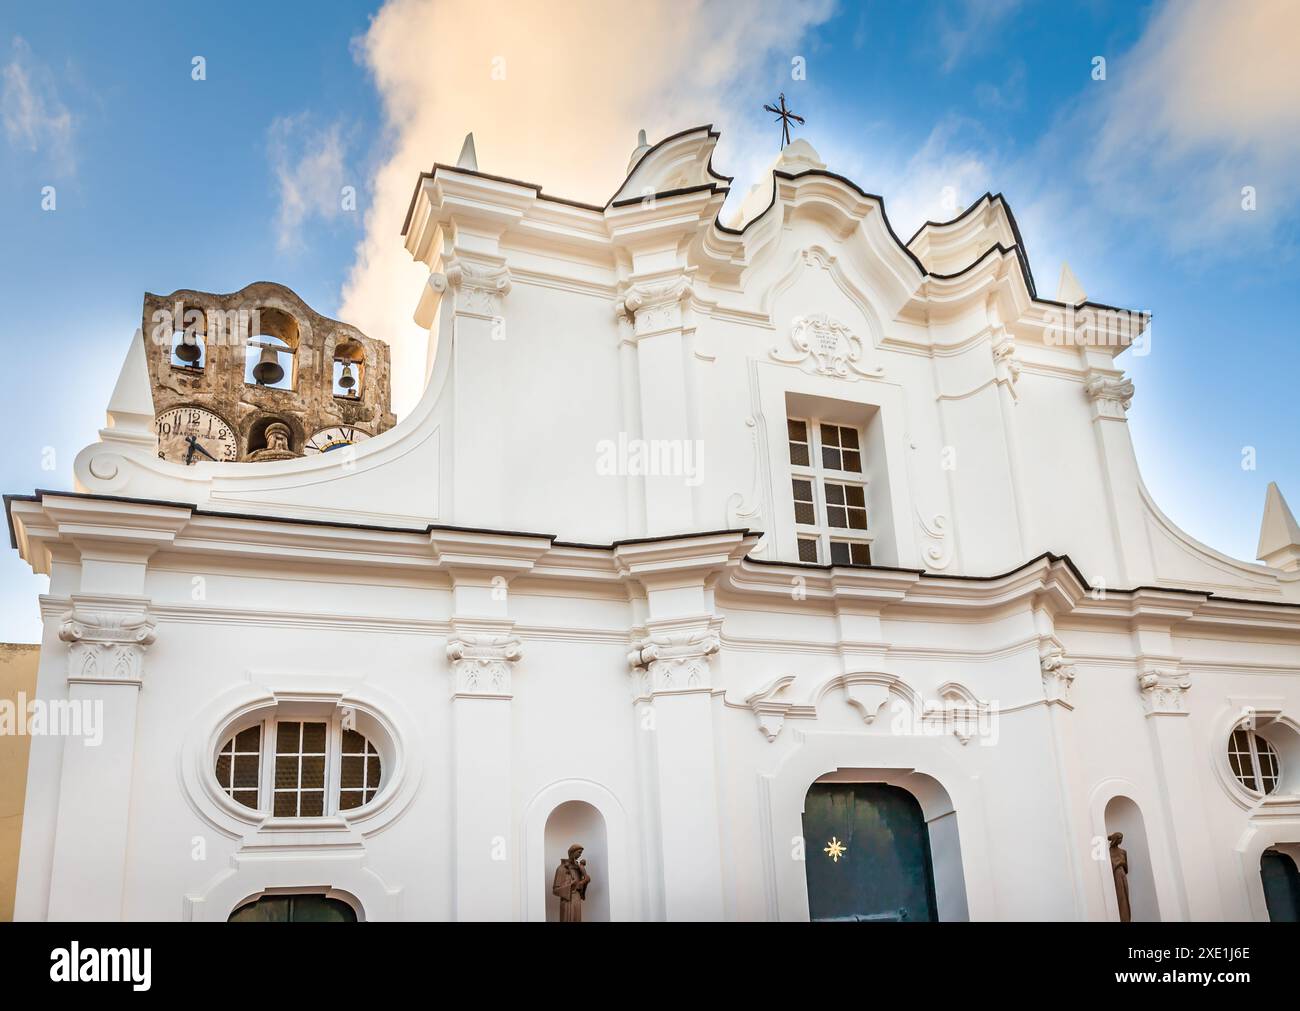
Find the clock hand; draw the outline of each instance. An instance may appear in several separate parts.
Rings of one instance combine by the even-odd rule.
[[[194,449],[206,456],[212,461],[217,462],[216,458],[201,445],[194,441],[192,444]],[[191,436],[191,440],[196,437]]]
[[[197,446],[197,441],[195,435],[189,435],[186,440],[189,447],[186,454],[184,463],[188,466],[193,462],[193,456]]]

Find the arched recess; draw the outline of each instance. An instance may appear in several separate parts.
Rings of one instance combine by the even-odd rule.
[[[1171,921],[1187,919],[1186,904],[1171,847],[1160,814],[1161,808],[1155,798],[1129,779],[1111,778],[1102,781],[1093,790],[1089,804],[1094,848],[1103,851],[1103,859],[1094,860],[1096,874],[1094,887],[1100,890],[1102,909],[1096,907],[1096,891],[1090,891],[1089,918],[1116,922],[1119,918],[1113,875],[1105,842],[1110,832],[1121,831],[1126,835],[1122,846],[1129,851],[1130,886],[1136,858],[1130,844],[1130,833],[1136,831],[1131,820],[1135,813],[1144,840],[1154,896],[1156,919]],[[1132,805],[1131,811],[1122,803],[1112,809],[1111,801],[1120,799]],[[1123,820],[1123,825],[1116,821],[1112,828],[1112,817]],[[1133,920],[1141,919],[1133,907]]]
[[[298,893],[318,893],[347,902],[356,911],[358,920],[391,921],[399,919],[401,888],[389,888],[378,874],[364,865],[364,856],[357,847],[342,856],[308,855],[292,859],[266,859],[234,857],[233,867],[222,872],[198,894],[185,895],[183,919],[195,922],[226,922],[231,914],[244,905],[266,895]]]
[[[991,863],[986,821],[978,779],[926,738],[875,738],[826,733],[798,734],[801,746],[791,753],[773,774],[760,774],[760,789],[765,798],[762,840],[766,857],[769,915],[774,919],[797,921],[809,920],[808,888],[803,862],[789,859],[790,840],[802,838],[805,799],[814,782],[882,783],[902,787],[918,799],[929,833],[939,920],[997,920],[998,912],[992,875],[986,872]],[[886,754],[897,765],[888,768],[881,763]]]
[[[335,889],[306,889],[287,891],[268,890],[250,897],[235,908],[227,918],[227,922],[359,922],[364,920],[364,911],[355,896]]]
[[[523,873],[524,913],[529,921],[540,922],[547,920],[554,874],[559,858],[551,861],[548,845],[548,823],[556,809],[576,802],[592,808],[603,824],[606,850],[604,880],[608,903],[608,919],[615,922],[636,920],[638,916],[635,900],[638,885],[632,850],[630,829],[625,809],[612,792],[602,785],[583,779],[567,779],[555,782],[541,789],[528,804],[524,815],[522,848],[524,857]],[[555,823],[558,829],[583,826],[562,821]],[[586,842],[575,837],[568,842]]]
[[[1239,872],[1248,908],[1250,918],[1258,922],[1269,922],[1270,918],[1267,899],[1261,874],[1261,864],[1264,853],[1269,850],[1275,850],[1288,856],[1300,866],[1300,820],[1289,818],[1274,824],[1262,823],[1251,823],[1240,839],[1236,848],[1239,859]]]
[[[609,897],[609,862],[607,836],[604,820],[598,809],[585,801],[572,800],[561,803],[551,811],[545,826],[545,865],[553,874],[561,859],[566,858],[570,846],[576,844],[583,846],[581,860],[586,862],[586,870],[592,879],[586,890],[581,919],[587,922],[608,922],[610,918]],[[547,922],[559,922],[560,900],[547,889]]]
[[[1300,922],[1300,873],[1294,853],[1300,846],[1270,848],[1262,854],[1260,871],[1270,922]]]
[[[1107,802],[1104,813],[1106,836],[1118,831],[1123,836],[1120,846],[1125,850],[1127,857],[1127,881],[1132,922],[1160,922],[1161,918],[1156,890],[1151,853],[1141,809],[1130,797],[1116,794]],[[1115,904],[1115,918],[1118,919],[1118,901],[1115,890],[1114,875],[1111,870],[1110,893]]]

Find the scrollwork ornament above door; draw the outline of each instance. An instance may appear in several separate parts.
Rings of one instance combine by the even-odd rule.
[[[784,353],[778,348],[771,349],[770,355],[774,360],[786,364],[800,365],[819,374],[848,379],[881,377],[884,371],[882,367],[868,368],[863,366],[864,342],[848,326],[822,313],[796,316],[791,323],[790,341],[795,354]]]

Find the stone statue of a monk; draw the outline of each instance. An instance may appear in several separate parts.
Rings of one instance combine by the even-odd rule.
[[[1124,836],[1119,831],[1108,835],[1110,846],[1110,860],[1114,881],[1120,921],[1131,922],[1131,911],[1129,894],[1127,852],[1119,846]]]
[[[553,885],[553,894],[560,899],[560,909],[559,922],[582,922],[582,905],[585,900],[586,891],[591,879],[586,870],[586,861],[580,859],[584,848],[577,843],[568,848],[568,857],[561,860],[555,875]]]

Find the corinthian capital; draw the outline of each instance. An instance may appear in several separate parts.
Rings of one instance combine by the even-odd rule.
[[[720,638],[708,628],[653,634],[637,643],[628,655],[629,668],[639,677],[638,694],[645,695],[670,691],[706,689],[711,688],[711,671],[709,658],[720,651]]]
[[[1074,666],[1067,661],[1063,652],[1059,649],[1051,649],[1040,657],[1040,664],[1043,687],[1045,696],[1049,702],[1058,702],[1070,707],[1070,693],[1076,674]]]
[[[513,666],[522,656],[521,642],[511,635],[466,633],[450,638],[446,645],[446,654],[451,665],[455,680],[456,694],[509,696],[511,690],[511,678]]]
[[[73,606],[61,619],[59,639],[69,645],[68,680],[132,684],[142,684],[144,652],[156,639],[155,625],[143,604],[130,602],[122,603],[106,600],[74,600]]]
[[[1191,686],[1190,678],[1180,672],[1172,670],[1150,670],[1139,675],[1138,682],[1144,708],[1147,715],[1187,715],[1186,696]]]
[[[617,312],[633,321],[635,332],[638,336],[681,327],[681,303],[693,290],[688,276],[678,274],[667,278],[634,282],[617,299]]]
[[[503,299],[511,289],[511,274],[505,263],[482,263],[455,256],[446,262],[444,270],[448,285],[457,293],[456,307],[458,312],[492,317],[501,315]]]
[[[1094,418],[1103,417],[1124,420],[1135,391],[1133,383],[1121,377],[1117,378],[1098,372],[1089,373],[1084,385],[1085,393],[1092,402]]]

